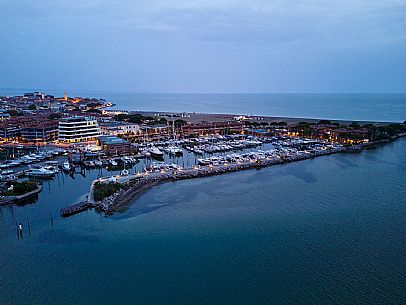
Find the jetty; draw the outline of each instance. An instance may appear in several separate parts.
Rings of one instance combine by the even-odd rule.
[[[126,175],[118,175],[96,179],[92,184],[89,193],[87,201],[61,209],[61,216],[69,216],[83,211],[93,207],[98,211],[105,214],[107,216],[126,207],[126,205],[147,190],[159,184],[181,180],[200,178],[229,173],[245,170],[256,169],[319,157],[342,152],[361,151],[364,149],[375,146],[382,143],[382,141],[346,146],[329,144],[310,150],[291,147],[283,148],[279,148],[267,151],[260,151],[242,154],[233,154],[225,156],[216,156],[202,161],[211,160],[210,164],[198,165],[188,168],[184,168],[178,165],[161,163],[162,167],[153,165],[141,173]],[[111,183],[118,183],[122,186],[114,193],[98,201],[95,200],[94,195],[96,184],[108,184]]]
[[[63,217],[67,217],[84,211],[92,207],[93,206],[90,202],[86,201],[84,201],[79,203],[60,209],[60,215]]]
[[[339,146],[331,150],[321,151],[309,154],[302,154],[291,156],[267,158],[236,163],[227,163],[216,165],[200,166],[184,169],[175,169],[167,171],[158,171],[150,173],[146,172],[117,178],[116,182],[122,183],[124,187],[112,195],[100,201],[94,202],[95,209],[105,213],[105,215],[112,215],[114,212],[123,207],[138,196],[147,190],[159,184],[172,181],[201,178],[206,177],[239,171],[253,169],[258,169],[275,165],[308,159],[320,156],[338,153],[347,149]],[[111,177],[107,178],[101,178],[95,181],[103,183],[109,183]]]

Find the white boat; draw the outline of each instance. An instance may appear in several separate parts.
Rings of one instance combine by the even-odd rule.
[[[59,168],[53,165],[47,165],[43,167],[45,168],[44,169],[51,171],[56,174],[57,173],[59,172]]]
[[[153,147],[149,149],[149,153],[154,157],[162,159],[164,155],[165,154],[158,149],[159,148]]]
[[[125,169],[121,171],[121,175],[124,176],[128,176],[129,175],[129,171]]]
[[[55,172],[41,167],[42,168],[31,168],[25,173],[29,176],[34,177],[51,177],[55,175]]]
[[[117,161],[113,160],[111,160],[110,163],[112,166],[117,166],[118,165]]]
[[[71,170],[71,166],[69,162],[70,161],[65,161],[62,166],[62,169],[66,171],[70,171]]]
[[[183,155],[183,150],[178,147],[169,147],[169,154],[174,155]]]
[[[20,165],[22,164],[18,161],[15,160],[9,163],[10,168],[11,167],[21,166]]]
[[[14,173],[13,170],[3,170],[5,171],[1,171],[1,175],[9,175]]]
[[[100,167],[104,166],[103,165],[102,161],[98,160],[95,160],[94,162],[95,166]]]

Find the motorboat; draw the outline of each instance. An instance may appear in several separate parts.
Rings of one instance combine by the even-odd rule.
[[[148,152],[152,155],[151,156],[159,159],[163,159],[164,155],[164,153],[157,148],[155,147],[151,147],[153,148],[150,148]]]
[[[169,154],[174,155],[183,155],[183,150],[178,147],[169,147]]]
[[[31,168],[26,172],[27,176],[34,177],[53,177],[56,173],[53,171],[46,169],[42,167],[40,168]]]
[[[62,169],[65,171],[70,171],[72,169],[70,164],[69,161],[65,161],[62,166]]]

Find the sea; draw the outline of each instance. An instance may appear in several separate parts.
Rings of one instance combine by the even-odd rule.
[[[60,304],[64,305],[99,304],[369,304],[406,304],[406,138],[400,138],[392,143],[355,153],[341,153],[287,164],[211,177],[166,183],[152,188],[136,199],[122,212],[106,217],[92,210],[67,218],[59,217],[60,208],[84,200],[93,179],[115,173],[105,170],[91,170],[72,176],[61,173],[52,180],[43,181],[43,190],[36,199],[23,205],[0,206],[0,305]],[[376,112],[384,102],[404,109],[404,94],[394,99],[382,96],[372,112],[367,109],[362,118],[356,111],[345,113],[331,111],[327,117],[320,111],[315,117],[362,120],[403,121],[404,112],[394,112],[395,107]],[[261,114],[259,106],[249,106],[240,101],[235,103],[236,113],[250,108]],[[274,115],[285,116],[292,110],[292,116],[307,117],[304,103],[302,113],[298,108]],[[180,164],[194,161],[187,153],[182,159],[166,160]],[[23,238],[17,238],[16,223],[23,224]],[[220,112],[228,106],[218,105],[214,108],[199,111]],[[167,111],[176,111],[172,106],[178,103],[168,100]],[[145,110],[153,106],[140,103],[139,108]],[[141,169],[139,163],[132,171]],[[363,107],[353,104],[353,109]]]
[[[328,119],[360,121],[402,122],[406,120],[406,93],[294,93],[286,94],[282,93],[234,94],[163,94],[141,93],[68,90],[68,96],[77,96],[103,98],[115,104],[114,109],[125,110],[146,111],[213,113],[220,113],[250,115],[260,115],[278,117]],[[21,95],[27,92],[40,91],[57,96],[63,96],[65,90],[46,89],[36,88],[12,89],[0,88],[0,95]]]

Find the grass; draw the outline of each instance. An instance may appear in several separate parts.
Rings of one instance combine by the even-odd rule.
[[[1,195],[4,196],[20,196],[30,192],[36,190],[38,186],[37,183],[30,181],[27,181],[23,182],[16,182],[12,183],[13,187],[13,189],[12,190],[8,190],[2,193]]]
[[[118,191],[119,190],[123,188],[123,185],[119,183],[115,182],[105,183],[96,182],[94,186],[94,197],[95,201],[100,201],[112,195]]]

